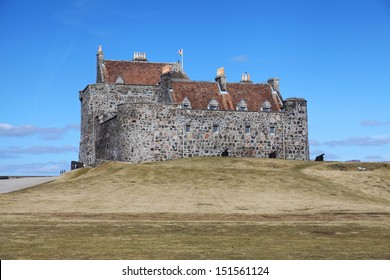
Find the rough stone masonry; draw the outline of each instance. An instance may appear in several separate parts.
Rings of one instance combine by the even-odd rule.
[[[107,160],[113,160],[137,163],[200,156],[220,156],[227,148],[229,156],[238,157],[272,157],[299,160],[309,160],[307,101],[301,98],[288,98],[284,100],[280,94],[278,77],[270,79],[265,83],[252,83],[249,73],[243,73],[241,82],[228,83],[223,68],[218,69],[215,81],[191,81],[179,63],[166,63],[148,62],[145,53],[136,52],[132,61],[105,60],[100,46],[97,55],[97,83],[89,85],[78,94],[81,104],[81,135],[79,160],[87,165],[94,165]]]

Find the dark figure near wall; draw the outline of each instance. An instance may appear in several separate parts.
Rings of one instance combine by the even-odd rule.
[[[223,151],[225,152],[222,152],[221,156],[224,157],[228,157],[228,148],[227,148]]]
[[[81,162],[73,161],[71,161],[71,170],[77,169],[79,168],[83,168],[84,166],[85,165]]]
[[[274,151],[269,154],[269,158],[276,158],[276,152]]]
[[[315,158],[315,161],[324,161],[324,155],[326,154],[322,154],[320,155]]]

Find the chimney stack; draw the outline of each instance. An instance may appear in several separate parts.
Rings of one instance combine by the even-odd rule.
[[[147,61],[146,57],[146,53],[144,52],[134,52],[133,59],[133,61]]]
[[[226,82],[226,78],[224,70],[224,67],[221,67],[217,69],[217,75],[215,79],[215,80],[218,84],[220,88],[220,91],[225,92],[227,91]]]
[[[252,83],[252,81],[250,79],[250,74],[246,72],[245,71],[242,75],[242,79],[241,79],[240,83]]]
[[[273,90],[280,92],[279,87],[279,78],[275,77],[273,78],[271,78],[267,80],[267,83],[271,86]]]

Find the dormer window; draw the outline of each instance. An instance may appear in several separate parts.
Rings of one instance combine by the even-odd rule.
[[[248,110],[247,105],[247,104],[244,99],[241,99],[239,103],[237,105],[236,109],[239,111],[246,111]]]
[[[184,109],[191,109],[192,107],[191,108],[191,103],[189,99],[186,97],[185,97],[182,102],[181,104],[181,108]]]
[[[272,111],[271,110],[271,105],[269,101],[265,101],[262,105],[261,107],[261,111],[268,112]]]
[[[219,109],[219,105],[217,100],[213,98],[212,101],[211,99],[208,105],[208,109],[211,110],[217,110]]]
[[[120,76],[118,76],[115,83],[119,84],[123,84],[124,82],[123,78]]]

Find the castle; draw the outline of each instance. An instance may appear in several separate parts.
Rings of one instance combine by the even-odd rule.
[[[191,81],[182,68],[181,63],[164,63],[148,62],[145,53],[135,51],[133,61],[106,60],[100,45],[97,54],[97,74],[96,83],[88,85],[85,89],[79,92],[79,98],[81,102],[81,137],[79,155],[79,160],[87,165],[94,165],[106,160],[125,161],[135,163],[201,156],[220,156],[224,150],[232,157],[271,157],[300,160],[309,160],[307,101],[301,98],[288,98],[284,100],[280,94],[278,77],[270,79],[265,83],[253,83],[248,73],[242,74],[241,82],[228,83],[223,68],[217,69],[216,81]]]

